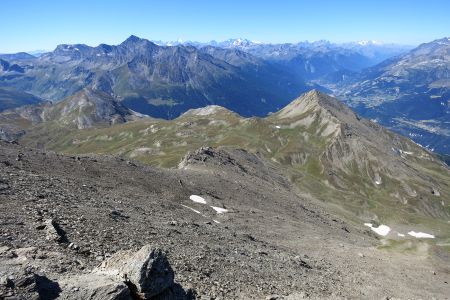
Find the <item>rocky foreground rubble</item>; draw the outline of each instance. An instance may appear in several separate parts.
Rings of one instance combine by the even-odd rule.
[[[0,299],[265,299],[381,298],[392,297],[413,299],[432,298],[445,299],[450,293],[448,282],[448,263],[443,253],[440,260],[429,258],[425,255],[401,253],[376,249],[380,242],[368,227],[338,217],[307,196],[299,197],[281,173],[257,156],[242,150],[201,149],[188,155],[179,169],[163,170],[143,166],[120,158],[91,156],[67,156],[26,148],[13,144],[0,142]]]
[[[16,266],[25,266],[27,260],[42,260],[46,258],[34,247],[12,250],[2,247],[2,258],[11,258],[9,271],[10,275],[3,275],[0,280],[0,299],[53,299],[57,297],[61,299],[106,299],[117,300],[140,299],[193,299],[192,291],[185,292],[180,285],[174,282],[174,273],[167,259],[166,255],[162,250],[146,245],[136,252],[128,251],[120,251],[90,272],[76,276],[64,277],[57,283],[50,280],[33,267],[25,267],[22,272],[17,270]]]
[[[184,291],[180,285],[174,282],[174,272],[167,259],[166,255],[161,249],[153,248],[148,244],[136,252],[130,251],[120,251],[104,262],[90,273],[67,279],[63,283],[70,292],[61,294],[61,299],[115,299],[119,300],[132,299],[193,299],[192,291]]]

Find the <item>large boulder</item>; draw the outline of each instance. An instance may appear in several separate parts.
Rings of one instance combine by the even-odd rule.
[[[0,247],[0,298],[15,297],[10,299],[50,299],[73,300],[80,299],[103,300],[131,300],[135,299],[170,300],[182,300],[193,299],[195,291],[186,291],[178,284],[174,283],[174,273],[164,252],[157,248],[147,245],[136,252],[132,251],[119,251],[92,271],[85,273],[77,273],[69,272],[61,277],[49,279],[43,274],[34,271],[42,268],[41,260],[34,260],[40,251],[34,247],[16,249],[12,251],[7,247]],[[53,240],[58,236],[53,230],[49,230]],[[45,226],[53,226],[54,222],[48,221]],[[31,266],[30,261],[37,265]]]
[[[117,253],[109,259],[102,263],[102,265],[95,270],[94,273],[114,276],[120,279],[127,284],[132,293],[144,299],[148,299],[163,293],[174,286],[174,273],[169,263],[165,254],[162,250],[146,245],[136,252],[128,251],[121,251]]]

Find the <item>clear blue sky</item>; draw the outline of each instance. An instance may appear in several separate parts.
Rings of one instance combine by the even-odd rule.
[[[46,49],[52,50],[59,43],[83,43],[96,46],[100,43],[118,44],[132,34],[152,40],[174,40],[178,39],[204,41],[242,37],[267,42],[294,42],[306,40],[311,41],[325,39],[337,42],[342,42],[368,39],[407,44],[417,44],[450,35],[450,0],[313,0],[309,1],[293,0],[279,1],[227,0],[188,0],[184,1],[104,0],[0,0],[0,53]]]

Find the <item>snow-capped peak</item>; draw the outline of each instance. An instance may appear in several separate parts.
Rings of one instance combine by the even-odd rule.
[[[235,38],[237,39],[230,39],[223,42],[219,43],[220,46],[225,47],[245,47],[250,46],[254,44],[260,44],[261,42],[249,40],[250,39],[239,38]]]
[[[362,46],[375,45],[382,45],[383,43],[379,41],[373,40],[364,40],[356,42],[357,44]]]
[[[232,42],[232,44],[237,46],[242,45],[242,44],[244,40],[240,38],[236,39]]]
[[[260,44],[263,42],[251,40],[248,39],[238,38],[234,40],[229,40],[234,42],[231,43],[236,46],[241,46],[253,44]]]

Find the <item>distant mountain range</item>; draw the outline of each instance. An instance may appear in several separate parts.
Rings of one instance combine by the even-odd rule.
[[[336,72],[352,72],[359,71],[367,67],[372,66],[388,58],[404,53],[414,47],[407,45],[388,44],[372,41],[364,41],[338,44],[323,40],[323,41],[275,44],[266,43],[240,38],[219,42],[213,41],[204,43],[188,41],[184,42],[180,41],[166,42],[157,41],[156,43],[167,46],[180,45],[190,45],[198,48],[209,47],[211,46],[228,49],[239,49],[255,56],[269,61],[278,63],[291,70],[308,80],[324,79],[332,74]]]
[[[108,93],[133,110],[156,117],[173,118],[191,108],[214,104],[219,104],[246,116],[253,115],[264,115],[279,108],[287,103],[298,94],[313,88],[314,84],[306,84],[300,76],[279,66],[235,49],[225,49],[213,51],[183,45],[170,47],[159,46],[147,40],[132,36],[119,45],[113,46],[102,44],[96,47],[90,47],[82,44],[70,45],[59,45],[54,51],[44,54],[38,58],[31,58],[27,60],[12,60],[21,70],[4,70],[0,75],[0,87],[25,91],[46,100],[59,101],[86,87],[90,87]]]
[[[450,38],[444,38],[421,45],[407,53],[387,60],[375,66],[364,70],[355,76],[351,76],[336,86],[327,86],[332,90],[360,113],[365,116],[371,118],[392,129],[409,137],[432,150],[442,153],[450,154]]]
[[[405,52],[415,47],[411,45],[406,45],[389,43],[367,40],[343,43],[334,43],[324,40],[312,42],[306,41],[295,43],[265,43],[242,38],[235,38],[219,42],[215,41],[206,42],[184,41],[180,40],[167,42],[159,41],[153,41],[157,44],[162,46],[189,45],[200,48],[206,46],[211,46],[223,48],[234,48],[255,54],[260,53],[261,57],[265,58],[272,57],[279,57],[295,55],[296,50],[303,49],[317,49],[325,47],[338,50],[344,49],[351,50],[372,60],[373,63],[377,63],[389,58]]]

